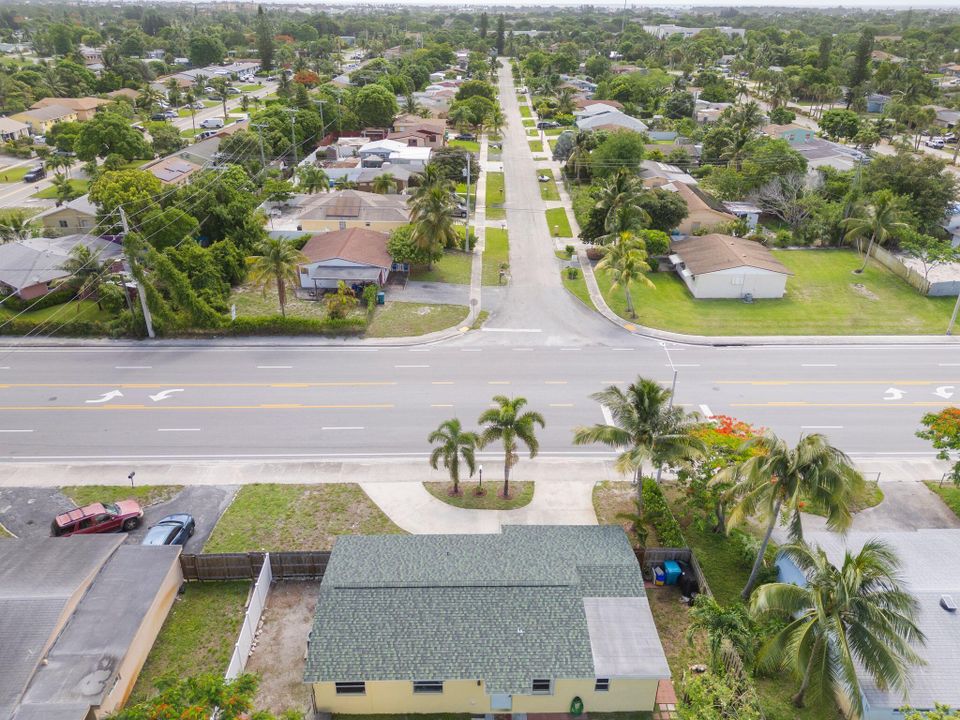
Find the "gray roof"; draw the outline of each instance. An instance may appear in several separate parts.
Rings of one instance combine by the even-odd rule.
[[[37,215],[37,219],[41,218],[61,212],[66,209],[69,209],[95,217],[97,213],[97,207],[89,198],[89,194],[85,194],[75,199],[62,204],[61,206],[51,208]]]
[[[614,126],[638,132],[645,132],[649,127],[640,120],[620,111],[612,111],[591,115],[580,119],[576,121],[576,126],[582,130],[586,130],[600,128],[607,126]]]
[[[906,704],[920,708],[932,708],[935,701],[956,707],[960,705],[960,633],[960,613],[950,613],[938,606],[941,594],[951,595],[955,602],[960,602],[960,529],[925,529],[910,532],[850,532],[845,537],[829,532],[805,532],[806,543],[823,548],[831,562],[837,565],[842,563],[845,550],[857,553],[867,541],[879,538],[894,549],[902,564],[900,586],[914,595],[920,605],[917,624],[927,637],[926,645],[915,649],[927,664],[913,671],[909,693],[905,696],[896,691],[879,689],[864,673],[860,674],[861,689],[870,708],[898,708]]]
[[[36,238],[11,242],[0,245],[0,283],[17,291],[31,286],[69,277],[70,273],[62,269],[69,258],[72,248],[78,245],[84,245],[90,249],[99,263],[119,256],[122,252],[122,245],[92,235],[75,234],[52,239]]]
[[[610,648],[611,622],[626,619],[643,639],[614,649],[624,658],[613,677],[667,678],[670,674],[646,602],[639,566],[624,533],[619,527],[509,526],[496,535],[344,536],[338,538],[321,587],[304,676],[306,682],[377,680],[483,679],[487,693],[529,694],[533,678],[597,678],[596,648]],[[633,616],[612,611],[590,626],[585,605],[603,608],[607,597],[643,600],[632,604]]]

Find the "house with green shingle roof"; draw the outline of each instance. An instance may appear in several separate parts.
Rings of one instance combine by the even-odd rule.
[[[404,713],[567,713],[581,704],[584,712],[653,711],[658,682],[671,676],[652,616],[636,556],[619,526],[505,526],[500,534],[478,535],[341,536],[337,540],[322,582],[307,650],[304,682],[311,684],[314,707],[319,712],[351,714]]]

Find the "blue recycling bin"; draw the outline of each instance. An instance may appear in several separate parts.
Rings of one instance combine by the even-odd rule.
[[[669,560],[664,563],[664,581],[666,585],[673,585],[677,583],[681,574],[681,569],[679,565],[676,561]]]
[[[377,293],[377,305],[384,305],[385,303],[385,292],[381,291]]]

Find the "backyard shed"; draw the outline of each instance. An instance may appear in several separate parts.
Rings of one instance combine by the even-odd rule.
[[[767,248],[754,241],[716,233],[706,235],[690,237],[672,242],[670,261],[696,299],[742,298],[748,295],[755,299],[781,298],[785,291],[787,277],[792,274]]]

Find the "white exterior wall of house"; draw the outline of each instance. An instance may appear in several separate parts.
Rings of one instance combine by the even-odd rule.
[[[336,268],[355,268],[366,271],[376,266],[368,265],[338,258],[328,259],[300,266],[300,287],[307,290],[322,289],[337,289],[339,281],[331,278],[325,279],[315,278],[314,275],[319,267],[322,275],[323,269]],[[379,268],[378,284],[381,286],[386,282],[386,278],[389,271]]]
[[[725,270],[710,272],[695,276],[685,270],[679,273],[695,298],[702,299],[741,298],[749,293],[755,299],[777,299],[782,297],[785,291],[787,275],[757,268],[743,266]]]

